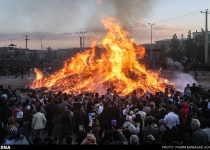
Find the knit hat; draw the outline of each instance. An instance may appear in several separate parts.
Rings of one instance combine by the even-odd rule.
[[[23,118],[23,112],[21,110],[19,113],[18,111],[17,118]]]
[[[111,123],[112,125],[116,127],[117,125],[117,121],[116,120],[112,120]]]

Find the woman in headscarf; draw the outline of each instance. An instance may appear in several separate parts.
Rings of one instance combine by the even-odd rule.
[[[147,116],[149,116],[156,117],[154,116],[158,113],[158,109],[156,107],[154,102],[150,102],[150,111]]]
[[[167,134],[168,134],[170,130],[168,126],[166,126],[166,121],[164,119],[160,119],[158,123],[158,127],[159,137],[158,137],[160,142],[162,142],[166,143],[167,141]]]
[[[16,119],[17,117],[17,115],[19,111],[19,109],[17,107],[13,109],[12,115],[13,119]]]
[[[64,115],[62,113],[62,109],[59,107],[56,111],[56,113],[53,119],[53,122],[52,122],[54,125],[52,135],[53,138],[54,136],[54,142],[60,142],[58,143],[62,144],[63,138],[63,133],[62,133],[64,126]]]
[[[92,130],[92,134],[95,136],[97,144],[98,143],[100,142],[100,138],[99,134],[100,130],[100,125],[98,119],[95,119]]]
[[[87,133],[85,129],[84,124],[79,124],[78,129],[79,127],[78,131],[79,130],[76,134],[76,138],[75,145],[81,145],[81,143],[86,137]]]

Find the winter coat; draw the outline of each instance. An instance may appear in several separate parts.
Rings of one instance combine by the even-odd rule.
[[[55,115],[52,123],[54,124],[53,132],[52,133],[52,137],[62,137],[63,135],[64,120],[64,115],[62,114],[58,114],[60,115]]]
[[[63,134],[66,135],[72,135],[72,134],[74,130],[74,120],[73,116],[69,113],[65,113],[64,118],[64,127]]]
[[[188,105],[187,101],[186,103],[185,101],[182,105],[182,108],[180,110],[180,114],[182,121],[182,127],[186,127],[187,119],[187,115],[189,110]]]
[[[32,126],[33,130],[42,129],[44,129],[47,121],[44,114],[40,112],[37,112],[37,113],[33,115],[32,122]]]

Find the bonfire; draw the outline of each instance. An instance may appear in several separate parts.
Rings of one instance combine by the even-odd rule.
[[[105,52],[101,54],[100,58],[96,59],[95,54],[95,50],[96,42],[93,42],[91,48],[84,51],[85,52],[78,53],[74,56],[64,61],[64,66],[58,71],[45,77],[42,72],[36,68],[35,70],[36,74],[36,79],[29,84],[31,89],[39,89],[45,87],[47,91],[52,91],[56,92],[61,91],[70,94],[74,92],[78,93],[87,92],[96,92],[104,94],[107,88],[112,88],[110,89],[115,90],[121,95],[126,95],[130,93],[134,90],[140,90],[144,92],[150,91],[150,93],[154,93],[158,91],[164,91],[165,87],[169,86],[168,79],[160,78],[158,72],[153,72],[146,69],[145,64],[140,63],[145,56],[145,48],[136,44],[132,38],[128,38],[128,32],[121,27],[118,19],[110,17],[103,15],[102,20],[104,27],[107,31],[106,35],[101,42],[102,45],[105,50]]]

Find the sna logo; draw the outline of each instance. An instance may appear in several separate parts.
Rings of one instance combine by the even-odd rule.
[[[0,149],[11,149],[10,146],[0,146]]]

